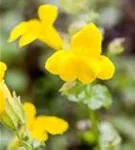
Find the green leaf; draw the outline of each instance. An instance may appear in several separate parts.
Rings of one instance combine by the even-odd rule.
[[[109,108],[112,103],[112,99],[109,91],[106,87],[99,84],[95,85],[89,90],[91,91],[89,91],[91,96],[87,96],[86,99],[85,101],[84,99],[84,103],[87,104],[90,109],[95,110],[100,108],[101,107]]]
[[[94,84],[89,84],[85,85],[80,83],[81,82],[74,82],[70,83],[65,83],[60,90],[61,93],[66,96],[68,100],[85,104],[91,109],[94,110],[98,109],[102,107],[109,108],[112,103],[112,100],[111,95],[109,91],[105,86],[98,84],[92,85]]]
[[[72,82],[68,83],[65,83],[60,90],[60,93],[61,91],[62,95],[65,95],[68,99],[68,100],[76,102],[79,102],[84,100],[86,96],[85,92],[84,88],[85,90],[85,86],[84,85],[79,83],[80,82]]]

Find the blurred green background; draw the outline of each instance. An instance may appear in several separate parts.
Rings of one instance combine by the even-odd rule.
[[[87,126],[87,121],[88,117],[86,107],[78,105],[72,102],[67,101],[65,97],[61,96],[58,91],[62,85],[63,82],[56,76],[49,74],[44,68],[44,63],[46,59],[53,51],[52,49],[39,41],[37,41],[23,48],[20,49],[17,42],[11,43],[7,42],[11,29],[21,21],[37,17],[37,9],[39,5],[47,3],[56,4],[59,8],[59,16],[55,24],[56,27],[64,38],[68,40],[72,34],[86,24],[92,22],[96,23],[101,29],[104,35],[103,48],[103,52],[110,56],[114,62],[116,67],[116,72],[114,78],[102,84],[106,84],[109,88],[112,94],[113,100],[112,106],[110,110],[103,110],[99,111],[100,120],[112,123],[115,129],[121,137],[121,143],[117,146],[117,150],[135,150],[135,67],[134,69],[135,61],[135,0],[47,0],[1,0],[0,7],[0,33],[1,37],[0,42],[0,59],[8,64],[8,70],[6,74],[5,80],[8,86],[11,91],[15,90],[17,94],[21,96],[23,102],[28,101],[32,102],[37,108],[38,114],[55,115],[63,118],[69,122],[71,128],[64,135],[51,137],[49,139],[46,146],[47,150],[93,150],[92,136],[88,135],[89,128],[82,126]],[[13,135],[12,133],[0,125],[0,150],[5,150],[8,143]],[[123,43],[120,38],[125,38]],[[117,42],[113,41],[117,38]]]

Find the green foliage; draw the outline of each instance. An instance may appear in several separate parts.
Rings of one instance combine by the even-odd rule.
[[[88,94],[89,94],[87,98],[84,102],[92,109],[94,110],[98,109],[102,107],[109,108],[111,106],[112,102],[112,100],[109,90],[104,86],[98,84],[93,86],[92,87],[89,92]]]
[[[78,82],[74,82],[72,83],[67,83],[63,85],[63,86],[60,90],[64,96],[65,94],[67,98],[67,99],[71,101],[82,103],[87,105],[90,109],[94,110],[98,109],[102,107],[109,108],[112,103],[112,99],[108,89],[104,86],[99,84],[91,85],[92,84],[84,85],[83,85]]]

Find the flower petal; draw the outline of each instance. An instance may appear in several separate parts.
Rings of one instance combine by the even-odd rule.
[[[97,69],[97,63],[96,65],[95,60],[90,60],[89,57],[78,57],[78,67],[77,65],[78,74],[77,76],[80,81],[84,84],[90,83],[96,79]]]
[[[11,94],[8,88],[4,82],[4,81],[3,79],[0,83],[0,116],[2,114],[5,109],[6,101],[6,99],[11,99],[11,97],[12,99]]]
[[[71,44],[71,48],[73,52],[77,54],[83,56],[81,55],[92,57],[97,57],[99,56],[101,52],[101,48],[102,36],[100,30],[92,23],[88,25],[87,25],[80,31],[75,34],[72,39]]]
[[[41,123],[40,126],[39,126],[33,130],[30,130],[30,135],[35,139],[41,141],[47,141],[48,139],[48,135],[46,131],[44,130],[42,130],[40,129]]]
[[[45,131],[53,135],[57,134],[61,134],[67,130],[69,126],[67,122],[64,120],[60,118],[53,116],[41,116],[37,117],[35,124],[36,129],[37,127],[43,130],[44,131]],[[41,126],[42,123],[42,128]]]
[[[29,44],[30,43],[37,39],[37,37],[33,34],[30,33],[26,34],[22,35],[22,36],[19,41],[19,46],[22,47]]]
[[[11,42],[15,40],[21,36],[26,30],[26,22],[24,21],[20,23],[15,27],[14,27],[10,34],[10,36],[8,42]]]
[[[41,5],[38,10],[38,14],[41,21],[45,22],[46,26],[51,25],[53,24],[56,19],[58,14],[57,9],[57,7],[53,5],[47,4],[43,5]]]
[[[63,50],[62,50],[55,52],[51,57],[50,56],[46,62],[45,67],[49,72],[50,72],[57,75],[61,75],[59,76],[65,81],[71,81],[75,80],[77,76],[76,74],[76,70],[74,68],[74,60],[71,54]]]
[[[5,107],[5,96],[2,88],[0,84],[0,117],[1,115],[4,111]]]
[[[73,81],[77,78],[76,65],[76,60],[73,54],[69,52],[64,51],[63,55],[60,57],[59,72],[59,76],[60,74],[61,79],[67,82],[69,82]]]
[[[36,36],[38,36],[39,33],[42,32],[41,27],[41,22],[39,20],[35,19],[32,19],[26,22],[26,29],[25,34],[32,34]]]
[[[26,104],[25,102],[23,106],[25,111],[28,118],[32,118],[35,117],[36,113],[36,109],[34,105],[30,103],[26,102]]]
[[[4,76],[5,72],[7,68],[6,64],[0,61],[0,82],[1,82]]]
[[[11,42],[15,40],[20,36],[22,36],[19,41],[19,43],[20,47],[24,46],[32,42],[38,38],[39,33],[41,33],[41,23],[36,19],[30,19],[32,20],[22,22],[17,26],[13,29],[10,35],[9,42]]]
[[[55,49],[61,49],[63,45],[63,41],[60,36],[56,29],[52,26],[48,27],[47,29],[43,29],[43,33],[42,31],[39,35],[39,40],[40,40],[45,43],[49,45],[51,47]],[[44,28],[44,27],[45,26],[41,27]]]
[[[59,73],[60,66],[58,65],[60,65],[60,61],[63,56],[64,52],[64,50],[60,50],[60,51],[55,52],[53,55],[48,58],[45,64],[45,68],[50,72],[53,74],[58,75]]]
[[[25,102],[23,106],[26,114],[27,122],[27,126],[29,130],[31,130],[34,122],[35,121],[36,109],[34,105],[32,104],[27,102],[26,104]]]
[[[112,78],[113,75],[115,70],[114,64],[112,63],[110,59],[105,56],[101,55],[99,59],[99,71],[97,75],[97,78],[104,80],[106,80]]]

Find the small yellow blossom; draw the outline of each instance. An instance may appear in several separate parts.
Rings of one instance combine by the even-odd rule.
[[[42,116],[36,116],[36,110],[34,105],[30,103],[26,103],[25,102],[24,107],[26,113],[27,121],[27,127],[29,131],[31,136],[35,139],[41,141],[46,141],[48,138],[48,133],[53,135],[57,134],[61,134],[67,130],[68,128],[68,123],[62,119],[59,118],[54,116],[46,116],[40,115]]]
[[[59,49],[63,46],[63,42],[61,38],[56,30],[53,25],[56,19],[58,14],[57,9],[57,7],[53,5],[47,4],[46,5],[42,5],[38,8],[38,12],[39,20],[37,19],[32,19],[28,21],[24,21],[22,22],[18,25],[12,30],[9,38],[9,42],[11,42],[15,40],[20,37],[19,43],[20,47],[24,46],[38,39],[47,44],[53,48],[55,49]]]
[[[77,79],[80,80],[83,84],[89,83],[93,81],[97,78],[104,80],[110,79],[113,76],[115,68],[112,62],[105,56],[101,55],[101,51],[102,51],[101,47],[102,41],[102,36],[100,30],[92,23],[87,25],[81,30],[74,35],[71,41],[71,44],[69,50],[60,50],[56,52],[49,58],[48,59],[45,65],[46,69],[53,74],[58,75],[65,81],[72,81]]]
[[[4,78],[3,80],[5,72],[7,68],[6,64],[0,61],[0,118],[3,113],[5,108],[6,103],[6,99],[10,97],[11,97],[10,91],[8,89],[5,83],[4,82]]]

